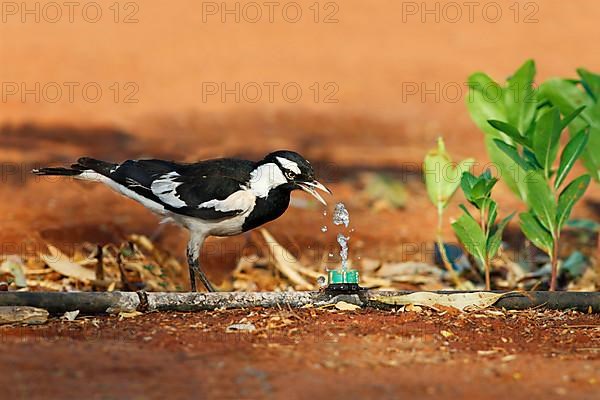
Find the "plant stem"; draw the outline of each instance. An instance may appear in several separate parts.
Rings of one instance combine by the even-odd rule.
[[[556,291],[556,285],[558,270],[558,250],[560,234],[560,229],[554,228],[552,234],[553,243],[552,254],[550,254],[551,262],[551,278],[549,291]],[[559,195],[556,189],[553,190],[553,195],[555,203]],[[552,189],[553,187],[548,179],[548,183]]]
[[[486,259],[484,263],[485,271],[485,276],[486,290],[491,290],[490,270],[489,262],[487,259]]]
[[[490,271],[489,259],[488,258],[486,253],[485,259],[484,257],[483,263],[485,274],[485,278],[486,290],[491,290]],[[484,210],[485,208],[484,206],[483,208],[480,212],[480,224],[482,231],[485,235],[486,239],[488,234],[486,227],[486,218]],[[486,251],[487,253],[487,248]]]
[[[551,274],[550,291],[554,291],[556,290],[556,286],[558,267],[558,235],[554,238],[553,243],[553,247],[551,257]]]
[[[442,231],[443,223],[443,205],[439,202],[437,208],[438,213],[437,238],[437,242],[441,257],[444,265],[451,277],[457,287],[460,286],[461,282],[458,276],[452,267],[447,255],[443,239]]]

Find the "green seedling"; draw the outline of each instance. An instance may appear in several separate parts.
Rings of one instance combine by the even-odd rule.
[[[472,158],[466,159],[457,164],[453,163],[451,157],[446,151],[443,139],[440,137],[437,143],[437,147],[429,151],[424,159],[425,181],[428,195],[431,201],[436,207],[438,220],[436,238],[439,250],[445,267],[448,271],[456,285],[460,285],[460,281],[457,275],[453,269],[446,253],[442,232],[443,224],[443,213],[449,202],[459,186],[461,181],[460,178],[464,172],[469,170],[474,161]]]
[[[489,120],[490,125],[502,132],[513,141],[514,145],[500,139],[494,139],[495,145],[524,171],[524,175],[515,177],[518,185],[525,187],[524,199],[530,210],[520,214],[520,226],[526,237],[536,246],[549,255],[552,267],[550,290],[555,290],[558,266],[558,248],[561,229],[567,220],[575,203],[582,197],[590,182],[590,175],[581,175],[565,185],[566,178],[574,164],[586,147],[589,135],[586,129],[579,132],[571,138],[562,150],[557,169],[554,165],[559,151],[561,135],[566,126],[578,117],[583,110],[583,107],[578,108],[562,120],[558,107],[552,107],[542,111],[540,117],[536,119],[524,130],[510,123],[497,120]]]
[[[497,222],[498,207],[496,202],[491,197],[492,190],[498,180],[487,170],[477,177],[469,172],[464,172],[461,181],[461,187],[466,198],[478,211],[478,218],[472,215],[466,207],[462,204],[463,213],[452,225],[453,230],[468,252],[483,266],[485,273],[486,290],[491,290],[490,273],[490,262],[496,255],[501,245],[503,230],[512,218],[514,213]]]
[[[471,118],[484,133],[486,149],[491,160],[498,169],[504,181],[514,193],[525,201],[527,189],[523,181],[517,178],[525,174],[520,165],[514,163],[510,157],[496,146],[495,141],[499,140],[510,146],[514,146],[518,143],[512,138],[488,123],[488,120],[494,120],[505,121],[520,132],[526,132],[535,120],[537,105],[536,95],[533,84],[536,71],[535,64],[532,60],[527,60],[508,80],[504,87],[482,72],[473,73],[468,79],[469,93],[466,100]]]
[[[557,78],[546,81],[540,87],[540,99],[547,101],[558,108],[563,116],[571,114],[581,107],[586,106],[583,111],[569,123],[569,130],[572,137],[587,128],[590,134],[589,142],[581,157],[583,163],[591,175],[596,181],[600,181],[600,75],[592,73],[584,69],[577,69],[579,79],[565,79]]]

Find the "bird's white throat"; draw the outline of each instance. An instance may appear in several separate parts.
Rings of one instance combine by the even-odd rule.
[[[270,190],[288,182],[278,165],[274,163],[267,163],[262,165],[261,165],[251,172],[250,179],[250,188],[257,197],[266,198]]]

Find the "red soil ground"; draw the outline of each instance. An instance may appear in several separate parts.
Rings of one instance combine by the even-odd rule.
[[[408,396],[414,399],[448,398],[491,399],[571,398],[595,400],[600,383],[600,319],[594,315],[536,311],[493,316],[483,313],[469,316],[365,311],[339,313],[325,310],[257,310],[193,313],[152,314],[121,320],[116,317],[88,318],[71,322],[56,320],[40,327],[0,327],[3,346],[3,365],[10,366],[0,373],[0,382],[5,398],[110,398],[289,398],[293,399],[362,398],[391,399]],[[227,327],[240,322],[255,324],[256,332],[226,333]]]

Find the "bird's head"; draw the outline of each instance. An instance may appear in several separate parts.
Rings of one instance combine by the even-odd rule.
[[[281,183],[283,185],[291,190],[300,189],[310,194],[323,204],[326,205],[326,202],[317,190],[321,190],[331,195],[330,190],[316,180],[313,168],[309,161],[308,161],[299,154],[292,151],[282,150],[268,154],[262,162],[264,164],[275,164],[276,168],[280,171],[282,176]]]

